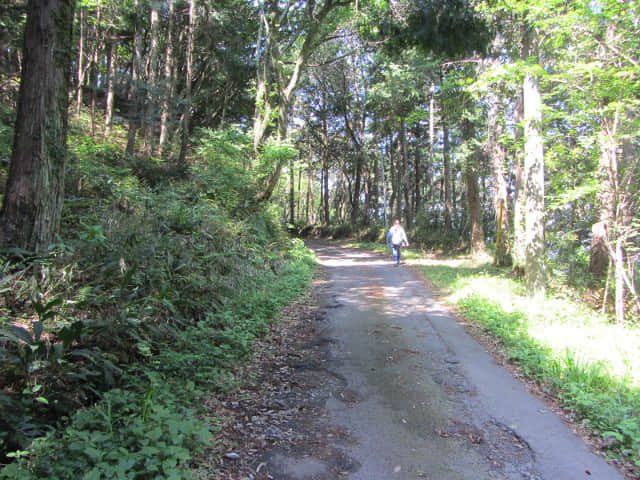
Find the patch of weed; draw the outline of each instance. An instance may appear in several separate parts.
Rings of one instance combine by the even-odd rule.
[[[636,387],[612,373],[608,364],[600,360],[578,355],[576,351],[566,347],[562,350],[555,349],[532,335],[530,329],[540,329],[540,318],[518,310],[506,312],[499,303],[478,294],[470,294],[456,303],[464,317],[483,328],[489,335],[498,340],[507,353],[509,360],[520,366],[526,376],[537,381],[541,386],[557,395],[562,405],[578,422],[582,422],[590,428],[593,433],[600,436],[612,455],[630,458],[637,464],[640,459],[640,393]],[[544,323],[551,325],[551,321],[547,319]]]

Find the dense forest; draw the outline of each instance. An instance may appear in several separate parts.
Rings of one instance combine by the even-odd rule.
[[[201,453],[201,440],[209,433],[193,426],[190,417],[215,414],[182,408],[206,389],[232,389],[234,365],[271,323],[275,312],[307,287],[313,260],[296,236],[308,234],[382,242],[391,219],[400,217],[417,249],[467,253],[487,259],[521,277],[533,301],[548,288],[568,288],[621,326],[637,327],[640,303],[636,287],[640,274],[640,141],[640,5],[618,0],[400,0],[396,1],[180,0],[153,2],[142,0],[11,0],[0,5],[0,185],[3,193],[0,214],[0,464],[6,465],[0,478],[72,478],[84,454],[93,466],[86,478],[188,478],[183,465]],[[146,437],[145,452],[126,445]],[[101,427],[110,432],[101,436],[85,433]],[[150,451],[158,463],[147,464]],[[123,476],[108,477],[117,468]]]

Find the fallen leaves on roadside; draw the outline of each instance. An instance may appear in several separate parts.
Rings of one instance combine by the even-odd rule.
[[[234,480],[243,478],[264,479],[270,478],[267,464],[261,460],[267,450],[310,440],[301,437],[302,433],[296,427],[301,418],[322,414],[314,410],[313,393],[296,374],[296,366],[311,362],[321,362],[320,355],[315,355],[313,340],[317,334],[316,327],[320,313],[319,302],[312,287],[308,293],[282,311],[279,319],[266,337],[256,344],[253,358],[245,365],[239,366],[235,376],[242,380],[240,388],[228,394],[213,394],[205,400],[205,405],[220,422],[219,432],[212,440],[212,448],[200,459],[198,468],[194,468],[195,478],[215,478],[219,480]]]

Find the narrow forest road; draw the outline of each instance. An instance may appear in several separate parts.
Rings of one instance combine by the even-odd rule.
[[[254,464],[252,478],[271,478],[279,480],[318,480],[347,478],[353,480],[429,479],[434,480],[481,480],[485,479],[536,480],[623,479],[618,472],[595,454],[551,411],[503,368],[496,365],[490,356],[431,294],[420,274],[407,265],[393,266],[389,258],[361,250],[324,244],[312,244],[324,269],[326,279],[320,288],[324,314],[316,326],[315,348],[322,346],[323,358],[290,360],[287,367],[293,377],[289,393],[293,395],[297,386],[308,402],[297,407],[297,420],[288,419],[289,437],[298,439],[288,443],[275,441]],[[280,398],[283,411],[294,410],[285,397]]]

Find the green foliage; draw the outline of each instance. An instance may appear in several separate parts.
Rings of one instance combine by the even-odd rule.
[[[498,305],[481,297],[471,296],[461,300],[458,304],[466,317],[479,324],[493,337],[497,338],[507,349],[509,353],[509,358],[519,364],[529,376],[539,376],[538,367],[551,353],[532,339],[528,334],[526,316],[518,311],[507,313]]]
[[[181,173],[156,160],[132,163],[116,145],[73,137],[62,231],[63,241],[41,256],[11,250],[0,255],[0,330],[0,367],[3,392],[0,396],[0,453],[16,460],[3,468],[2,478],[76,478],[78,470],[87,478],[189,478],[188,462],[202,448],[207,426],[216,420],[196,421],[198,397],[203,392],[233,388],[232,373],[252,350],[254,341],[268,330],[279,310],[308,286],[314,259],[301,242],[288,239],[269,211],[246,204],[255,192],[255,182],[245,166],[247,138],[235,131],[204,134],[199,159]]]
[[[69,427],[60,432],[53,432],[35,442],[30,449],[19,461],[4,468],[0,475],[3,479],[78,478],[85,480],[117,478],[154,479],[158,478],[185,479],[191,478],[188,462],[194,455],[203,449],[210,434],[209,425],[197,419],[193,411],[180,407],[172,391],[157,384],[147,394],[141,395],[130,390],[115,389],[105,394],[101,401],[92,408],[74,414]]]
[[[197,149],[199,156],[199,162],[193,166],[192,172],[197,183],[197,188],[211,200],[222,206],[231,214],[242,214],[249,210],[249,202],[256,187],[249,168],[250,156],[250,140],[247,135],[235,129],[220,131],[205,130],[201,132],[200,143]]]
[[[216,312],[210,312],[205,320],[197,325],[186,327],[167,342],[153,358],[155,368],[164,373],[179,378],[188,376],[199,384],[215,389],[225,389],[229,387],[228,374],[239,361],[250,352],[252,343],[258,338],[266,333],[277,312],[292,298],[301,294],[304,287],[310,280],[312,260],[302,242],[294,241],[291,260],[287,262],[277,259],[272,259],[271,267],[257,283],[255,279],[240,287],[235,296],[229,297],[224,309]]]
[[[455,57],[483,50],[489,38],[488,28],[483,19],[475,13],[471,4],[461,0],[412,0],[400,2],[388,2],[384,1],[368,2],[365,8],[366,15],[359,19],[361,33],[369,38],[378,40],[385,39],[387,48],[395,50],[415,45],[424,50],[437,54]]]
[[[411,240],[417,246],[427,249],[441,249],[452,252],[462,250],[468,247],[468,240],[456,230],[449,233],[444,233],[442,226],[436,226],[436,224],[444,224],[440,219],[436,219],[432,222],[423,218],[419,218],[416,226],[411,232]]]
[[[259,170],[263,175],[267,175],[275,168],[278,166],[288,165],[290,161],[296,157],[297,151],[294,146],[287,141],[281,141],[271,138],[261,146],[261,150],[260,154],[261,164]]]
[[[550,232],[547,239],[548,243],[548,247],[553,253],[547,266],[552,273],[551,278],[553,283],[569,285],[573,287],[582,288],[586,287],[590,277],[588,272],[589,266],[589,250],[585,242],[574,232],[566,233],[568,232],[557,231],[559,232]]]
[[[71,163],[69,175],[67,179],[67,190],[71,193],[78,193],[79,189],[85,196],[89,195],[108,200],[117,196],[121,188],[125,188],[133,178],[131,169],[125,165],[126,157],[117,145],[106,143],[101,144],[89,137],[82,137],[71,145],[70,150],[77,159]]]

